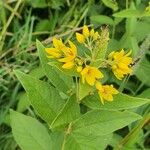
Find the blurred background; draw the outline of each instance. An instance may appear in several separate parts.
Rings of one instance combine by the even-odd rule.
[[[9,116],[9,109],[11,108],[24,113],[32,113],[32,112],[27,101],[27,97],[20,84],[13,72],[14,69],[18,69],[31,74],[39,78],[43,76],[35,44],[35,40],[38,39],[46,46],[51,44],[53,35],[66,41],[71,38],[74,39],[74,32],[78,31],[80,32],[81,28],[84,24],[92,26],[99,31],[102,26],[108,26],[110,33],[110,40],[108,48],[108,51],[117,50],[124,48],[127,50],[132,50],[132,53],[134,60],[133,66],[134,70],[134,75],[131,77],[127,77],[122,83],[112,78],[111,81],[119,85],[121,84],[122,91],[131,95],[134,96],[150,98],[150,19],[150,4],[148,0],[0,0],[0,150],[19,150],[19,148],[14,140],[11,132]],[[133,150],[136,149],[146,150],[150,149],[150,122],[141,127],[144,129],[139,130],[139,136],[136,141],[136,145]],[[123,137],[129,130],[123,130],[118,133],[122,136],[116,136],[114,141],[106,148],[111,150],[116,141]],[[144,114],[150,111],[149,105],[147,105],[137,110],[140,114]]]

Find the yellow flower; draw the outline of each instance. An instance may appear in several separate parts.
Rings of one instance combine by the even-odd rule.
[[[93,40],[97,40],[99,36],[98,32],[95,32],[94,29],[89,30],[88,26],[86,25],[83,26],[82,34],[78,33],[76,33],[76,38],[79,43],[85,43],[86,39],[89,39],[87,38],[92,37]]]
[[[90,32],[87,25],[84,25],[83,27],[83,31],[82,32],[85,38],[88,38],[90,34]]]
[[[61,50],[63,54],[62,58],[58,59],[59,62],[63,62],[65,64],[61,67],[66,69],[70,69],[75,65],[74,61],[77,55],[77,49],[75,45],[70,41],[68,41],[68,43],[70,47],[63,47]]]
[[[87,83],[92,86],[95,84],[96,79],[104,78],[103,77],[103,75],[97,68],[89,66],[86,66],[81,72],[82,79],[83,83],[85,83],[85,79]]]
[[[45,48],[46,53],[47,51],[48,56],[46,57],[51,58],[60,58],[62,56],[62,52],[61,51],[65,46],[60,38],[60,40],[59,40],[55,38],[54,37],[53,42],[54,47],[50,48]]]
[[[132,61],[132,58],[128,56],[131,54],[131,51],[126,54],[125,53],[123,49],[119,52],[114,52],[114,51],[109,54],[108,59],[113,62],[112,63],[111,67],[112,65],[112,70],[114,74],[116,77],[117,78],[120,80],[125,76],[123,75],[131,74],[132,70],[129,66],[129,65]]]
[[[48,54],[48,56],[46,57],[51,58],[56,58],[58,61],[63,63],[62,68],[69,69],[71,69],[74,65],[75,64],[74,61],[75,57],[76,59],[77,53],[77,49],[75,45],[70,41],[68,41],[69,47],[68,47],[64,44],[63,43],[61,39],[59,40],[55,38],[54,37],[53,42],[54,47],[50,48],[45,48],[45,49]]]
[[[82,34],[78,33],[76,33],[76,38],[79,43],[84,43],[85,42],[85,38]]]
[[[100,95],[100,99],[103,105],[105,100],[108,101],[113,101],[113,96],[114,94],[118,94],[119,92],[112,86],[114,85],[101,85],[101,83],[99,82],[96,83],[96,88],[98,91],[99,97]]]

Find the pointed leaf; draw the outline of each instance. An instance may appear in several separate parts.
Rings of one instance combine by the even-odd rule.
[[[96,16],[91,16],[90,18],[92,22],[94,22],[104,24],[114,25],[114,23],[113,19],[107,16],[103,15],[94,15]]]
[[[90,134],[85,136],[83,135],[77,135],[79,136],[75,135],[75,136],[72,134],[70,134],[67,138],[65,146],[65,150],[104,150],[106,148],[110,141],[112,137],[112,134],[101,136],[96,136],[92,135],[92,137]]]
[[[72,128],[72,133],[74,136],[78,136],[80,135],[84,136],[91,135],[106,135],[124,127],[135,121],[142,118],[141,117],[141,116],[137,114],[127,111],[122,112],[118,111],[102,110],[93,110],[89,112],[82,116],[74,122],[73,121]]]
[[[45,82],[39,80],[34,78],[31,76],[23,73],[19,71],[15,71],[15,73],[25,89],[29,98],[29,100],[34,108],[36,110],[43,120],[45,120],[48,124],[52,124],[51,123],[58,113],[65,103],[65,101],[61,99],[61,98],[58,91],[54,88]]]
[[[105,149],[105,148],[109,143],[112,137],[112,132],[124,127],[134,121],[141,119],[141,116],[137,115],[137,114],[126,111],[125,112],[113,111],[108,111],[94,110],[85,114],[71,124],[70,131],[71,133],[67,135],[67,138],[65,144],[65,150],[90,150],[94,150]]]
[[[102,0],[103,3],[108,7],[112,9],[113,9],[113,11],[119,10],[118,9],[118,5],[116,1],[114,0]]]
[[[104,105],[100,102],[100,99],[98,95],[96,94],[91,96],[87,96],[83,101],[84,104],[90,108],[94,109],[98,109],[113,110],[119,110],[135,108],[143,105],[147,103],[150,103],[150,100],[149,99],[133,97],[123,94],[120,93],[114,96],[114,100],[112,102],[108,102],[106,101]]]
[[[12,131],[14,137],[16,141],[21,148],[23,150],[48,150],[52,149],[51,145],[52,143],[50,142],[52,142],[47,130],[42,124],[35,119],[31,117],[23,115],[23,114],[13,111],[11,111],[10,115]]]

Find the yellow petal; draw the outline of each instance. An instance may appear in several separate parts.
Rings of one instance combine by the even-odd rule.
[[[125,53],[123,49],[119,52],[115,52],[113,56],[115,58],[113,59],[119,60],[123,57]]]
[[[66,63],[61,67],[65,69],[70,69],[74,66],[74,62],[68,62]]]
[[[93,86],[96,80],[95,79],[95,78],[88,75],[85,76],[85,77],[88,84],[92,86]]]
[[[83,29],[83,34],[85,38],[88,38],[90,34],[89,30],[86,24],[85,26],[84,24]]]
[[[108,56],[109,59],[112,59],[114,55],[115,52],[113,50]]]
[[[84,43],[85,42],[85,38],[82,34],[78,33],[76,33],[76,38],[79,43]]]
[[[73,60],[75,58],[73,57],[69,56],[67,57],[58,59],[59,62],[69,62]]]
[[[62,57],[61,56],[61,54],[54,48],[45,48],[45,51],[51,56],[49,57],[50,59],[52,55],[52,59],[53,57],[56,58]]]
[[[117,69],[113,71],[115,76],[116,76],[117,79],[122,80],[122,79],[124,76],[121,70],[119,69]]]
[[[68,42],[70,46],[71,49],[70,49],[76,56],[77,52],[77,49],[74,43],[69,40]]]
[[[97,81],[95,85],[97,90],[101,91],[102,90],[102,86],[100,82]]]
[[[97,79],[102,78],[103,78],[103,74],[96,68],[93,67],[93,73],[94,75]]]
[[[82,76],[86,75],[89,69],[86,67],[82,70],[81,74]]]
[[[59,40],[55,38],[53,38],[53,44],[56,49],[61,50],[64,46],[65,48],[65,46],[60,38],[60,40]]]
[[[90,36],[93,37],[94,37],[94,30],[93,28],[90,32]]]

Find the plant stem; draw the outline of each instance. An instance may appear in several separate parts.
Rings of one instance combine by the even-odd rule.
[[[124,89],[126,83],[128,82],[130,75],[127,75],[124,79],[119,88],[119,90],[121,93]]]
[[[128,9],[129,1],[130,0],[126,0],[126,9]]]
[[[65,147],[67,136],[69,133],[70,135],[72,123],[71,122],[68,126],[67,130],[64,136],[64,139],[62,145],[61,150],[65,150]]]
[[[77,76],[76,79],[76,100],[78,104],[80,100],[79,99],[79,84],[80,80]]]

